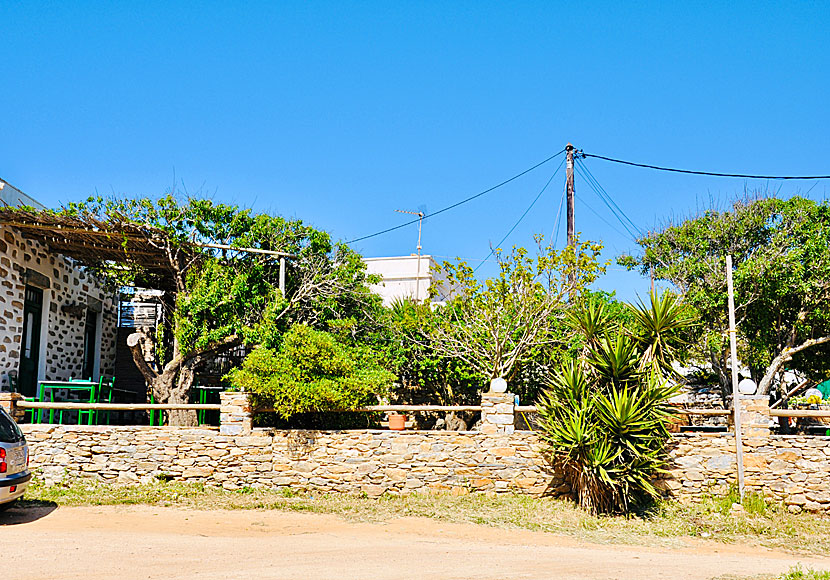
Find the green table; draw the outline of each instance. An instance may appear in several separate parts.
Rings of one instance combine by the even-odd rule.
[[[40,381],[38,389],[38,400],[42,402],[45,401],[46,392],[49,391],[49,398],[50,402],[55,402],[54,397],[55,391],[60,390],[76,391],[82,395],[88,392],[88,403],[95,403],[95,396],[98,383],[93,381]],[[55,409],[49,409],[49,423],[54,424],[54,415]],[[88,412],[88,424],[92,426],[94,413]],[[42,409],[38,414],[38,423],[42,422]],[[78,421],[81,425],[82,412],[80,410]],[[82,396],[80,402],[86,402]]]

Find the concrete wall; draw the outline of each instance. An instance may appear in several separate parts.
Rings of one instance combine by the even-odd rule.
[[[32,239],[25,239],[12,227],[0,225],[0,388],[8,390],[8,371],[18,371],[23,330],[23,305],[26,279],[42,288],[44,298],[41,337],[40,367],[38,377],[42,380],[60,380],[81,376],[83,365],[85,315],[63,311],[62,306],[79,304],[98,311],[99,374],[112,375],[114,371],[115,339],[117,313],[114,293],[103,289],[98,281],[64,256],[50,253],[45,246]]]

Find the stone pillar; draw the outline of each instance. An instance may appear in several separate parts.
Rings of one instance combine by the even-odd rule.
[[[21,394],[9,392],[0,392],[0,407],[3,407],[15,421],[20,422],[23,418],[25,413],[25,409],[18,407],[16,402],[24,398]]]
[[[741,395],[739,398],[739,404],[741,416],[741,423],[742,437],[745,439],[755,439],[768,438],[770,435],[770,418],[769,395]],[[729,420],[734,423],[734,418]]]
[[[242,392],[224,391],[220,393],[220,434],[227,435],[241,435],[251,433],[253,426],[253,418],[252,407],[248,393]]]
[[[488,392],[481,395],[481,423],[480,432],[487,434],[508,434],[514,432],[514,394],[510,393],[492,393]]]

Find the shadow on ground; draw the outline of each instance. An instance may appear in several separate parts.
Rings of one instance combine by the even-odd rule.
[[[3,511],[0,511],[0,526],[15,525],[33,522],[42,518],[50,514],[58,507],[55,502],[47,501],[37,501],[26,500],[16,502]]]

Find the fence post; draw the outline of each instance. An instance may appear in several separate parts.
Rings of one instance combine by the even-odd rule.
[[[4,408],[13,419],[18,422],[22,420],[25,414],[25,409],[16,406],[18,401],[24,398],[21,394],[9,392],[0,392],[0,406]]]
[[[220,434],[227,435],[240,435],[249,434],[253,428],[253,417],[252,406],[249,398],[249,394],[245,392],[238,392],[224,391],[220,393]]]
[[[514,394],[508,392],[504,393],[492,393],[488,392],[481,395],[481,423],[480,432],[486,434],[509,434],[514,432],[514,423],[515,399]]]

